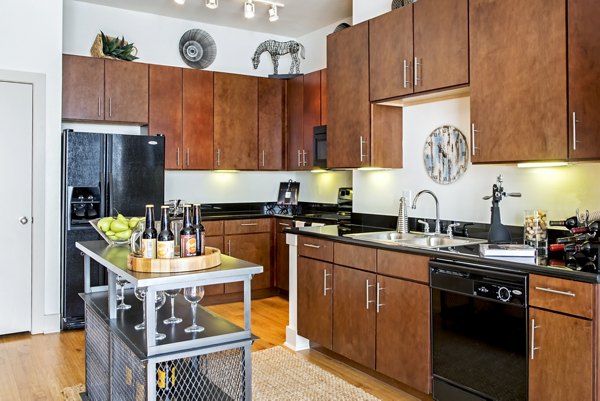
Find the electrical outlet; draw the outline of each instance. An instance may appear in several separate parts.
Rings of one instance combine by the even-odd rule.
[[[409,208],[412,203],[412,192],[410,189],[406,189],[402,191],[402,195],[406,200],[408,207],[409,205]]]

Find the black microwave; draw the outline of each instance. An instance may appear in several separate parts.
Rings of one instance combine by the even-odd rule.
[[[313,130],[313,166],[324,169],[327,168],[327,125],[321,126],[315,126]]]

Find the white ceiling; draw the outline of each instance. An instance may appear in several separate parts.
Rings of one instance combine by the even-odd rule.
[[[185,5],[178,5],[172,0],[78,0],[96,4],[183,19],[247,30],[268,33],[296,38],[351,16],[352,12],[352,0],[276,0],[284,5],[283,9],[278,7],[279,21],[269,23],[268,16],[269,5],[255,2],[255,16],[252,20],[244,18],[243,13],[244,0],[219,0],[219,7],[213,10],[205,7],[205,0],[186,0]]]

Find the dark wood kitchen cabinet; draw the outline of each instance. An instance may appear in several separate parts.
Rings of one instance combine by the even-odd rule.
[[[292,227],[293,223],[291,219],[277,218],[275,220],[275,287],[285,291],[289,291],[289,247],[286,242],[286,234],[283,230]]]
[[[326,69],[316,71],[288,80],[287,89],[288,95],[287,106],[288,118],[288,148],[287,152],[288,164],[288,170],[313,170],[314,149],[313,138],[313,127],[326,124],[327,104],[325,87],[326,81]]]
[[[573,160],[596,159],[600,158],[600,148],[597,144],[600,140],[600,132],[597,128],[600,124],[600,70],[600,30],[597,23],[600,19],[600,2],[593,0],[569,0],[567,13],[568,17],[568,80],[569,90],[568,94],[569,104],[568,123],[569,131],[569,158]]]
[[[276,79],[258,78],[258,170],[285,170],[285,112],[285,81]]]
[[[177,67],[173,67],[154,65],[149,65],[149,120],[148,131],[150,135],[162,134],[165,138],[165,169],[181,169],[182,127],[182,69]]]
[[[530,337],[528,353],[529,361],[529,401],[590,401],[595,399],[597,370],[595,353],[596,331],[597,287],[591,284],[531,274],[529,284],[529,293],[530,307],[529,311],[530,325],[529,329]],[[573,385],[573,379],[577,384]]]
[[[525,2],[517,0],[471,0],[469,4],[470,66],[471,143],[472,159],[473,163],[487,163],[538,160],[564,160],[567,156],[567,114],[566,9],[566,2],[562,0],[533,0]]]
[[[224,254],[224,225],[222,220],[212,220],[210,221],[203,221],[203,225],[205,229],[205,246],[213,247],[218,249]],[[220,295],[224,294],[224,284],[216,284],[205,286],[205,296]]]
[[[327,82],[328,109],[327,114],[328,127],[327,150],[327,168],[379,167],[388,168],[402,168],[402,108],[371,104],[369,100],[369,38],[368,23],[365,22],[327,36],[328,73]]]
[[[183,169],[204,170],[209,170],[213,168],[213,110],[214,106],[213,95],[213,83],[214,73],[210,71],[205,71],[185,68],[183,72],[183,107],[182,142],[180,160]]]
[[[142,125],[148,123],[148,65],[141,63],[68,55],[64,54],[63,59],[63,119],[72,120],[108,121],[112,122],[133,123]]]
[[[272,220],[268,218],[262,219],[224,220],[224,253],[230,256],[249,261],[263,266],[263,273],[254,276],[251,282],[251,286],[252,290],[264,289],[272,287],[272,271],[273,247]],[[232,293],[243,292],[243,283],[237,282],[225,284],[225,293]]]
[[[422,0],[394,10],[369,21],[370,93],[371,102],[404,96],[415,93],[430,91],[469,84],[468,0],[449,0],[441,2],[430,0]]]
[[[256,77],[225,73],[214,72],[214,169],[258,170],[258,78]]]

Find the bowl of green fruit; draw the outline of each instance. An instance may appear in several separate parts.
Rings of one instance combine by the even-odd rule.
[[[116,218],[112,216],[90,220],[90,223],[98,232],[105,241],[110,244],[128,244],[133,231],[140,222],[145,220],[139,217],[134,217],[128,218],[119,213]]]

